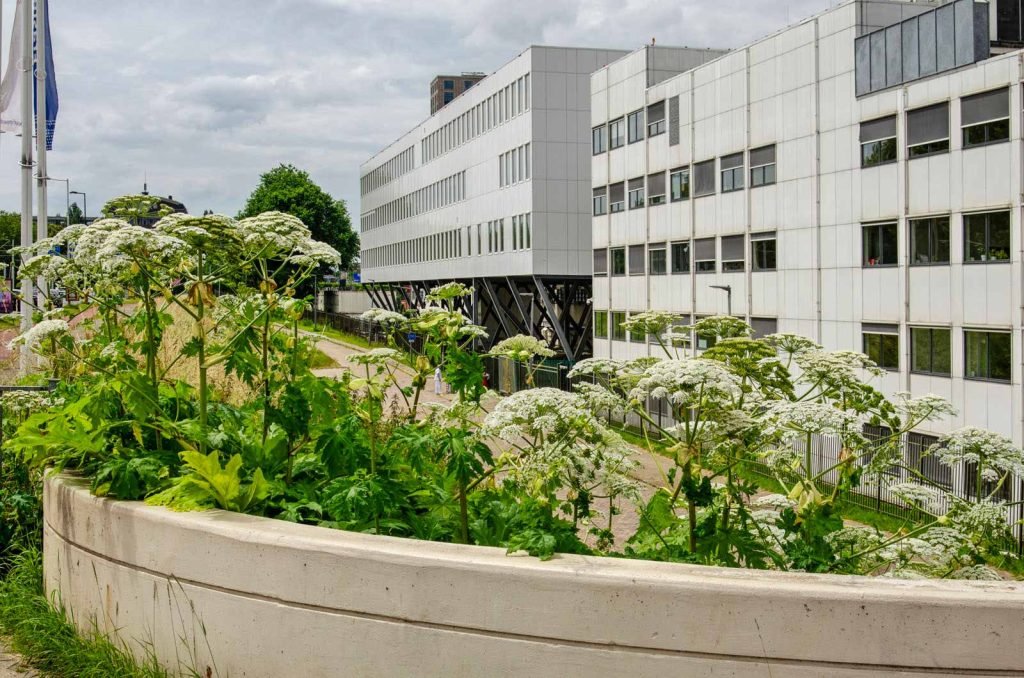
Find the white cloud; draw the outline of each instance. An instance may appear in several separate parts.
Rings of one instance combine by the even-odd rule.
[[[181,198],[195,213],[208,208],[232,214],[239,209],[263,172],[284,161],[308,170],[327,191],[348,201],[351,214],[358,214],[358,164],[427,117],[429,80],[438,72],[492,71],[532,44],[582,45],[634,49],[656,38],[659,44],[733,48],[835,4],[834,0],[718,0],[714,3],[698,0],[429,0],[170,0],[141,3],[134,0],[77,0],[50,4],[61,111],[49,169],[51,176],[72,177],[72,189],[88,191],[91,214],[109,197],[140,190],[144,174],[148,174],[151,191]],[[0,142],[0,209],[18,209],[17,141],[5,134]],[[3,37],[8,40],[14,0],[4,0]],[[50,213],[63,212],[62,185],[54,184]]]

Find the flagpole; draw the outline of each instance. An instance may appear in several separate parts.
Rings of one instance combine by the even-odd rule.
[[[33,243],[32,222],[33,203],[32,188],[33,169],[32,146],[32,55],[32,26],[33,20],[31,7],[22,7],[21,15],[21,30],[22,48],[20,68],[21,80],[21,245],[25,248]],[[33,280],[29,277],[23,275],[21,281],[21,330],[26,333],[32,326]],[[23,345],[20,349],[20,368],[22,375],[27,374],[30,366],[30,348]],[[28,260],[28,254],[22,254],[22,269]],[[29,2],[33,0],[19,0],[19,2]]]
[[[47,140],[48,132],[47,109],[47,67],[47,37],[46,33],[48,4],[47,0],[36,0],[35,24],[36,64],[35,69],[36,111],[37,185],[38,200],[36,237],[38,241],[48,237],[48,204]],[[46,281],[40,276],[38,283],[40,306],[46,301],[48,291]]]

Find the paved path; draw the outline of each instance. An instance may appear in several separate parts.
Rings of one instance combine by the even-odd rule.
[[[38,678],[39,674],[31,669],[24,667],[20,658],[9,651],[6,643],[0,638],[0,678]]]

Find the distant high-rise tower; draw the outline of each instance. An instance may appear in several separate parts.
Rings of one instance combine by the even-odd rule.
[[[485,73],[472,72],[459,75],[437,75],[431,83],[431,115],[473,86],[485,77]]]

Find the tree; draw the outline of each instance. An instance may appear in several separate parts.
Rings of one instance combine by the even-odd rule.
[[[269,211],[279,211],[298,217],[311,229],[313,238],[333,246],[341,255],[341,267],[346,270],[358,254],[359,240],[352,228],[345,201],[335,199],[311,180],[308,173],[288,164],[283,164],[261,175],[260,185],[253,192],[237,218],[245,218]]]
[[[10,247],[20,245],[20,232],[21,234],[20,214],[18,213],[0,210],[0,251],[6,252]]]
[[[81,209],[76,202],[72,202],[68,210],[68,224],[72,225],[77,224],[85,223],[85,219]]]

